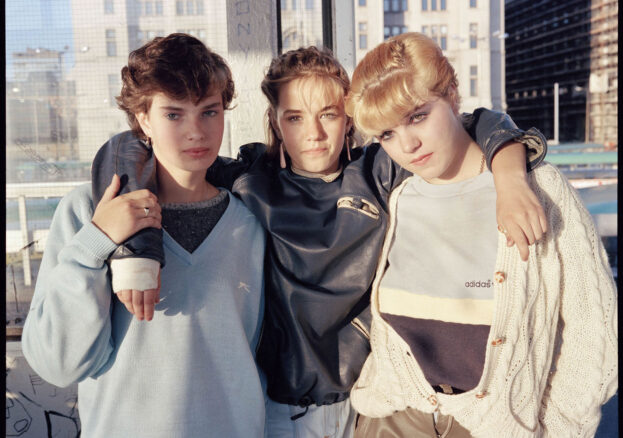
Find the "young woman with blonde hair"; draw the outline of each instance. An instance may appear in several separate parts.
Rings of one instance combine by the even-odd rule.
[[[527,263],[505,244],[505,229],[496,223],[494,177],[480,165],[483,153],[461,124],[457,78],[452,67],[434,41],[419,33],[407,33],[387,40],[367,54],[356,68],[345,109],[361,132],[376,139],[397,165],[414,173],[393,191],[389,200],[389,225],[372,290],[371,352],[351,393],[351,403],[360,414],[355,435],[359,437],[572,437],[593,437],[600,420],[600,408],[617,389],[616,292],[606,254],[590,217],[573,188],[555,167],[544,163],[529,173],[528,182],[544,209],[549,227],[543,238],[530,248]]]

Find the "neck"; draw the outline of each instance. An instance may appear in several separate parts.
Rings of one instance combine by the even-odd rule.
[[[454,160],[451,166],[447,171],[443,178],[435,178],[429,182],[433,184],[446,184],[460,182],[474,177],[480,174],[480,172],[483,154],[479,146],[473,140],[466,131],[462,129],[458,139],[460,146],[457,150]]]
[[[158,199],[161,204],[172,203],[187,203],[198,202],[210,199],[218,194],[218,190],[205,180],[205,171],[197,172],[181,172],[174,174],[170,172],[158,163],[157,171],[158,181]]]

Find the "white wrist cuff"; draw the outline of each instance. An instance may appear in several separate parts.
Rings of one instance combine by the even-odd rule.
[[[112,283],[113,291],[116,293],[122,290],[139,290],[143,291],[151,289],[156,289],[158,285],[158,275],[160,267],[160,263],[156,260],[145,258],[124,258],[120,259],[112,259],[110,264],[112,277]]]

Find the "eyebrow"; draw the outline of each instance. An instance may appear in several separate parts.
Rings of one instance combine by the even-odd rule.
[[[334,104],[330,105],[328,105],[322,108],[319,112],[323,112],[329,110],[338,110],[338,105]],[[283,112],[284,116],[285,115],[293,113],[296,114],[303,112],[303,110],[293,109],[288,109]]]
[[[183,111],[184,109],[180,107],[169,105],[165,105],[167,106],[163,106],[159,107],[160,109],[168,111]],[[216,102],[212,103],[201,108],[204,110],[216,108],[220,108],[223,104],[220,102]]]

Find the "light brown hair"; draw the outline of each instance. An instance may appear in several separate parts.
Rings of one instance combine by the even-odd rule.
[[[273,59],[263,80],[261,86],[262,91],[268,100],[269,106],[266,112],[266,132],[267,154],[273,158],[277,155],[279,148],[279,140],[273,124],[275,120],[279,103],[279,92],[282,86],[296,79],[304,79],[328,81],[329,87],[340,90],[340,99],[345,97],[349,90],[350,84],[348,74],[329,49],[310,46],[310,47],[291,50]],[[350,147],[353,143],[354,128],[351,128],[346,135],[346,142]]]

